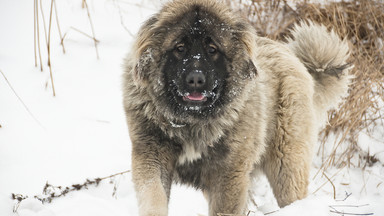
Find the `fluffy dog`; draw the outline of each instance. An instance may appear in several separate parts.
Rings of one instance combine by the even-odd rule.
[[[203,191],[209,203],[209,215],[213,216],[221,213],[242,214],[246,212],[246,206],[252,186],[252,180],[258,170],[263,170],[271,185],[278,204],[282,207],[306,196],[313,146],[317,139],[318,129],[328,108],[335,105],[348,88],[349,79],[346,61],[349,53],[347,43],[324,27],[310,22],[295,26],[288,43],[284,44],[257,36],[252,26],[222,3],[211,0],[176,0],[165,4],[161,11],[145,22],[138,34],[131,52],[125,60],[124,85],[124,104],[132,145],[132,173],[141,216],[167,215],[171,184],[175,182],[191,185]]]

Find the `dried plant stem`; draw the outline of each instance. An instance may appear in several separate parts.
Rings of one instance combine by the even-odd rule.
[[[114,181],[114,177],[125,174],[130,172],[130,170],[120,172],[112,175],[100,178],[90,179],[86,179],[85,183],[79,184],[74,184],[70,186],[65,187],[52,185],[47,182],[44,187],[43,192],[42,194],[36,195],[32,197],[42,202],[43,204],[46,203],[51,203],[53,199],[65,196],[69,193],[74,191],[78,191],[84,189],[88,189],[89,186],[93,185],[98,186],[100,182],[107,179],[111,179],[111,183],[112,182]],[[29,197],[21,194],[12,194],[12,199],[17,201],[18,202],[14,205],[13,212],[15,212],[16,213],[19,206],[22,201],[28,198]],[[115,185],[113,191],[113,197],[116,193],[117,187],[115,183]]]
[[[38,7],[38,0],[35,0],[35,5],[34,3],[35,9],[36,14],[35,12],[36,17],[35,15],[36,25],[36,29],[35,33],[36,32],[38,47],[39,57],[40,61],[40,65],[41,71],[43,71],[43,67],[41,55],[40,41],[39,32],[40,32],[39,29],[39,20],[38,16],[39,18]]]
[[[362,205],[331,205],[330,207],[334,208],[337,207],[346,207],[357,208],[369,206],[369,204],[364,204]]]
[[[36,30],[36,0],[34,0],[34,51],[35,63],[35,67],[37,67],[37,59],[36,44],[36,33],[37,35]]]
[[[45,19],[44,12],[42,4],[42,1],[40,0],[40,9],[42,17],[43,23],[44,31],[45,41],[47,45],[48,42],[47,35],[46,24]]]
[[[331,183],[333,190],[333,198],[336,199],[336,188],[334,184],[328,176],[323,172],[324,177]]]
[[[87,13],[89,20],[91,28],[94,41],[95,50],[96,50],[97,59],[99,59],[99,56],[96,37],[95,34],[92,20],[90,14],[88,5],[86,1],[87,0],[83,0],[83,4],[85,7],[87,11]]]
[[[33,114],[21,98],[17,93],[1,69],[0,72],[5,80],[7,84],[10,88],[14,94],[22,104],[23,106],[29,114],[35,121],[37,123],[44,129],[45,129],[43,125],[40,122]]]
[[[56,21],[57,25],[60,38],[63,51],[64,55],[66,51],[65,50],[65,49],[63,41],[63,37],[61,31],[58,17],[57,8],[56,2],[55,0],[53,1],[54,3],[55,13],[56,17]]]
[[[315,190],[312,194],[314,194],[322,188],[327,182],[328,181],[325,182]],[[342,170],[343,169],[339,169],[336,173],[331,176],[331,178],[326,177],[328,178],[326,179],[331,179],[341,172]],[[317,173],[315,176],[316,178]],[[320,168],[319,170],[321,170]],[[323,173],[324,175],[324,172]]]
[[[372,213],[350,213],[342,211],[341,211],[335,208],[342,208],[340,207],[347,208],[358,208],[362,207],[369,206],[369,204],[364,204],[366,205],[334,205],[328,206],[331,208],[330,212],[333,213],[339,214],[342,215],[375,215]]]
[[[275,211],[268,212],[263,215],[268,215],[273,214],[279,211],[280,210],[273,210]]]
[[[345,198],[344,199],[334,200],[337,201],[342,201],[342,202],[348,199],[352,194],[352,193],[345,192]],[[333,206],[335,206],[334,204]]]
[[[101,178],[99,179],[104,180],[110,178],[112,178],[116,176],[125,174],[131,172],[130,170],[128,170],[114,174],[112,174],[112,175]]]
[[[98,40],[84,32],[74,27],[70,27],[70,30],[73,30],[81,34],[82,34],[87,37],[93,40],[97,43],[99,42]],[[67,31],[64,35],[62,39],[62,41],[65,39],[69,31]]]
[[[50,77],[52,86],[53,96],[56,96],[54,84],[52,71],[51,60],[51,56],[50,41],[51,29],[52,19],[53,5],[53,1],[55,0],[51,0],[50,16],[49,23],[48,40],[47,46],[48,54],[48,64],[50,71]]]
[[[330,210],[331,213],[334,213],[339,214],[343,216],[348,215],[363,216],[373,215],[373,213],[350,213],[342,212],[335,210]]]
[[[217,213],[217,216],[245,216],[247,215],[235,214],[221,213]]]
[[[121,10],[121,8],[118,1],[115,0],[113,1],[117,8],[119,13],[120,18],[120,22],[123,27],[125,30],[125,32],[126,30],[131,37],[135,36],[131,33],[131,32],[126,26],[124,22],[123,17]]]

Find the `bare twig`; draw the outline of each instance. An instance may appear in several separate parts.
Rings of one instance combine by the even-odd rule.
[[[373,213],[352,213],[341,211],[335,208],[357,208],[369,206],[369,204],[365,204],[363,205],[330,205],[329,207],[331,208],[330,212],[333,213],[339,214],[344,216],[345,215],[373,215]]]
[[[246,216],[248,216],[252,213],[256,213],[253,211],[251,211],[249,210]]]
[[[245,216],[247,215],[235,214],[221,213],[217,213],[217,216]]]
[[[42,0],[40,0],[40,11],[42,16],[44,31],[45,41],[46,45],[48,42],[47,35],[46,24],[45,19],[44,12],[42,4]]]
[[[85,7],[87,11],[88,16],[91,27],[92,32],[94,40],[94,44],[96,52],[97,58],[98,59],[99,59],[99,55],[97,45],[96,38],[93,25],[91,17],[89,10],[88,4],[87,4],[86,0],[83,0],[83,4]]]
[[[118,9],[119,14],[120,18],[120,22],[123,27],[128,33],[132,38],[134,36],[131,32],[126,26],[124,22],[123,17],[121,10],[121,8],[118,1],[114,0],[114,2],[116,6]]]
[[[357,208],[369,206],[369,204],[364,204],[362,205],[331,205],[330,207],[336,208],[337,207],[344,207]]]
[[[343,212],[332,210],[329,211],[332,213],[334,213],[339,214],[344,216],[345,215],[351,215],[360,216],[375,215],[372,213],[351,213]]]
[[[345,194],[345,198],[344,199],[336,200],[334,201],[344,201],[348,199],[352,194],[353,193],[348,193],[346,190]]]
[[[43,125],[40,122],[34,115],[27,106],[21,98],[17,93],[11,84],[8,80],[4,73],[0,70],[0,72],[4,78],[6,82],[15,95],[22,104],[31,117],[33,118],[38,125],[44,129],[45,129]]]
[[[99,41],[95,38],[80,30],[76,28],[71,26],[70,29],[65,33],[64,34],[63,39],[62,37],[62,41],[64,41],[66,37],[69,32],[69,30],[74,30],[75,31],[91,39],[96,43],[99,43]]]
[[[333,188],[333,198],[336,199],[336,190],[335,186],[331,180],[325,173],[324,171],[323,174],[325,177],[331,184]]]
[[[318,191],[325,185],[326,185],[328,181],[325,182],[315,190],[312,194],[314,194]],[[331,176],[331,179],[343,170],[341,169],[339,169],[336,173]]]
[[[52,20],[53,4],[54,0],[51,0],[50,15],[49,23],[48,40],[47,46],[48,54],[48,64],[50,71],[50,76],[52,88],[53,94],[53,96],[56,96],[54,84],[52,71],[51,58],[50,40],[51,30]]]
[[[153,6],[153,4],[143,4],[143,0],[141,3],[133,3],[128,1],[114,0],[122,4],[131,6],[136,7],[140,9],[145,9],[154,11],[157,9],[153,7],[150,7],[151,5]]]
[[[268,212],[263,215],[268,215],[273,214],[279,211],[279,210],[280,209],[269,212]]]
[[[56,21],[57,25],[60,38],[63,51],[63,53],[65,53],[65,49],[63,41],[63,37],[61,31],[59,21],[57,10],[56,2],[55,0],[53,1],[54,3],[55,13],[56,17]]]
[[[35,63],[35,67],[37,67],[37,59],[36,44],[36,33],[37,35],[36,28],[37,28],[36,25],[37,21],[36,20],[36,0],[34,0],[34,51]]]
[[[88,187],[94,185],[94,186],[98,186],[101,181],[108,179],[112,179],[117,176],[125,174],[130,172],[130,170],[125,171],[121,172],[115,174],[100,178],[90,179],[86,179],[85,183],[79,184],[74,184],[70,186],[65,187],[59,186],[54,186],[50,184],[47,182],[44,187],[43,192],[42,194],[36,195],[32,197],[40,201],[44,204],[45,203],[50,203],[54,200],[53,199],[62,197],[66,195],[71,192],[77,191],[85,189],[88,189]],[[18,207],[22,201],[29,197],[20,194],[14,195],[16,194],[12,194],[12,199],[17,201],[17,202],[14,207],[14,212],[16,212]],[[115,183],[112,196],[115,196],[117,190],[117,186]],[[110,181],[113,183],[113,180]]]
[[[36,31],[35,31],[36,33],[38,45],[38,49],[40,62],[40,67],[41,71],[43,71],[43,67],[41,55],[40,41],[40,37],[39,34],[40,36],[39,25],[39,20],[38,16],[39,18],[38,7],[38,0],[35,0],[35,5],[34,3],[35,8],[36,22]]]

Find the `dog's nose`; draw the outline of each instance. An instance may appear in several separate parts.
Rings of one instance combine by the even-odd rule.
[[[205,86],[204,85],[206,81],[205,75],[200,71],[194,71],[190,73],[186,76],[186,82],[189,87],[195,88],[199,88],[203,86]]]

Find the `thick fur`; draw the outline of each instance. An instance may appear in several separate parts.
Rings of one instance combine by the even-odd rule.
[[[162,10],[143,24],[131,52],[125,60],[124,85],[124,104],[132,145],[132,172],[141,216],[159,215],[163,216],[167,215],[171,184],[175,182],[191,185],[203,191],[209,203],[209,215],[213,216],[219,213],[245,214],[248,195],[252,188],[252,180],[257,170],[263,170],[267,176],[279,205],[283,207],[307,195],[308,178],[312,155],[312,148],[317,139],[319,122],[325,122],[322,118],[329,107],[335,106],[338,100],[346,91],[349,80],[346,63],[348,55],[348,46],[333,33],[328,33],[324,27],[312,23],[297,25],[293,31],[293,37],[287,45],[257,36],[251,25],[235,14],[221,2],[210,0],[175,0],[165,5]],[[219,42],[221,53],[226,56],[225,67],[228,74],[222,92],[222,102],[206,112],[197,110],[176,111],[170,104],[164,74],[168,50],[172,49],[180,35],[187,34],[197,18],[202,21],[201,29]]]
[[[347,92],[349,83],[353,76],[347,74],[347,72],[354,66],[346,63],[347,59],[349,56],[349,48],[346,40],[341,41],[338,35],[333,31],[326,33],[327,31],[325,26],[317,25],[309,21],[308,23],[302,22],[300,26],[297,24],[292,32],[293,38],[288,38],[288,46],[307,68],[307,69],[316,81],[315,84],[315,93],[314,97],[315,107],[317,109],[318,119],[324,119],[327,110],[336,106],[340,100]],[[322,120],[320,124],[325,123]]]

